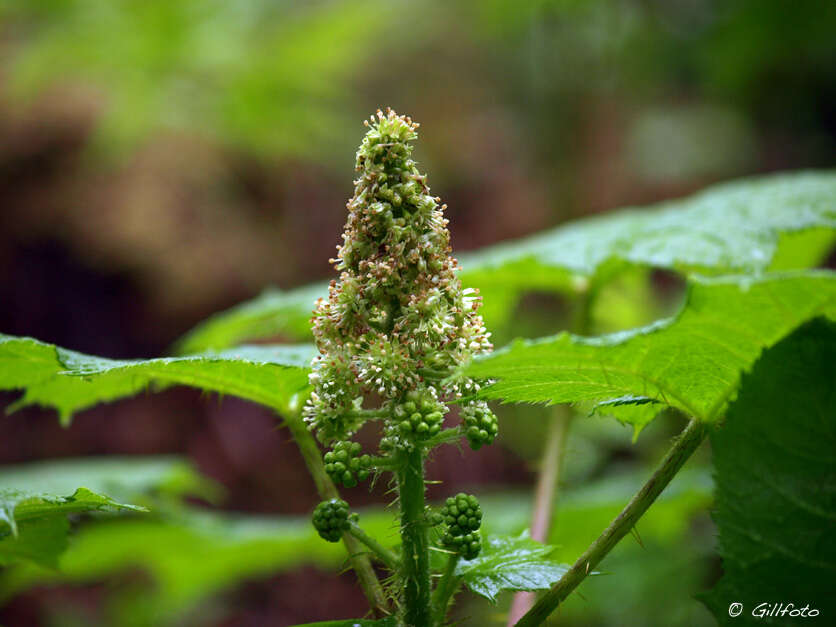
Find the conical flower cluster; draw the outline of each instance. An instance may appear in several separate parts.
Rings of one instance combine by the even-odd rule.
[[[393,417],[398,406],[407,401],[407,393],[423,395],[446,410],[440,403],[473,389],[472,381],[444,378],[477,353],[490,350],[489,336],[478,313],[480,299],[473,290],[463,290],[456,273],[458,263],[450,255],[449,234],[440,199],[431,195],[425,176],[419,172],[413,159],[411,142],[417,138],[417,123],[388,109],[365,123],[369,129],[356,155],[355,193],[347,205],[349,214],[337,260],[332,260],[341,276],[331,283],[328,299],[319,300],[312,320],[315,339],[320,354],[314,359],[311,381],[315,389],[306,408],[306,418],[321,440],[344,439],[360,427],[366,414],[361,411],[365,399],[377,396]]]

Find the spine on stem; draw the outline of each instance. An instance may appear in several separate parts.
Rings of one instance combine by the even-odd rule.
[[[425,509],[423,459],[423,454],[420,449],[415,449],[407,455],[406,463],[398,473],[398,483],[401,507],[401,533],[402,543],[404,611],[403,619],[406,624],[418,626],[431,624],[431,599],[429,560],[428,525]]]

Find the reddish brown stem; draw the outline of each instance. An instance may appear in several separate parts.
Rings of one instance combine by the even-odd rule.
[[[565,407],[558,407],[551,417],[547,439],[543,454],[535,495],[534,507],[530,531],[532,539],[546,543],[551,525],[555,496],[560,475],[560,468],[572,413]],[[513,625],[532,608],[537,596],[530,592],[517,592],[513,599],[508,618],[508,626]]]

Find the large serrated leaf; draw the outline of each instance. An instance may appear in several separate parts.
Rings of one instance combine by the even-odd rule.
[[[814,320],[766,352],[743,379],[738,399],[729,407],[727,418],[711,435],[716,486],[714,518],[719,532],[719,551],[723,559],[724,576],[704,600],[722,625],[728,621],[730,604],[742,603],[743,612],[733,622],[743,624],[786,624],[793,621],[785,614],[757,616],[757,607],[770,612],[776,604],[792,604],[797,611],[806,605],[820,611],[820,619],[830,623],[836,611],[833,583],[836,576],[836,455],[836,324],[825,320]]]
[[[719,185],[691,197],[667,202],[645,209],[628,209],[602,216],[584,219],[523,239],[510,241],[459,256],[463,270],[460,276],[464,285],[480,288],[484,297],[483,314],[489,327],[506,321],[519,296],[525,290],[574,291],[592,281],[600,283],[618,267],[627,264],[684,271],[697,270],[703,274],[742,273],[758,274],[775,266],[783,270],[804,268],[816,265],[833,245],[836,223],[836,174],[829,172],[810,172],[772,176]],[[307,341],[310,336],[308,323],[316,298],[327,296],[327,284],[320,283],[289,291],[271,290],[255,299],[214,316],[187,334],[177,345],[183,353],[225,348],[244,341],[281,334]]]
[[[601,217],[588,218],[526,239],[501,244],[462,258],[464,267],[497,267],[524,259],[534,260],[544,267],[557,268],[585,277],[592,277],[606,264],[617,261],[640,265],[689,271],[696,270],[704,274],[735,272],[758,273],[768,269],[777,250],[780,235],[819,227],[836,228],[836,174],[828,172],[809,172],[760,178],[719,185],[687,198],[662,203],[647,209],[627,209]]]
[[[190,356],[139,360],[115,360],[86,355],[29,338],[0,335],[0,389],[25,389],[24,395],[12,408],[35,404],[56,409],[64,421],[68,421],[73,413],[97,404],[132,395],[153,385],[162,388],[172,385],[185,385],[251,400],[284,411],[293,397],[307,387],[307,367],[313,354],[312,346],[244,346],[221,352],[208,352]]]
[[[821,315],[836,316],[836,274],[822,271],[759,278],[694,279],[690,284],[686,303],[678,316],[643,328],[596,338],[583,338],[564,333],[540,340],[517,343],[474,362],[467,371],[470,376],[497,381],[482,391],[482,397],[514,402],[550,403],[600,402],[632,396],[646,405],[649,399],[676,408],[703,421],[713,421],[720,415],[737,390],[741,371],[751,367],[763,348],[770,346],[811,318]],[[638,426],[647,422],[647,413],[637,412]]]
[[[517,537],[494,536],[489,538],[479,556],[472,560],[460,561],[454,573],[474,592],[495,603],[498,594],[503,590],[518,591],[530,591],[548,589],[568,570],[569,566],[548,559],[556,548],[534,541],[524,533]]]

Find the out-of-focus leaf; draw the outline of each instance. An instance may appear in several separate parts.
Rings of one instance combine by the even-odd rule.
[[[90,512],[127,510],[144,512],[148,510],[140,506],[119,502],[106,495],[97,493],[82,487],[70,491],[64,495],[16,487],[2,487],[0,491],[0,564],[7,564],[19,561],[31,561],[50,567],[55,567],[59,556],[67,546],[66,536],[69,528],[65,515]]]
[[[35,491],[10,487],[0,488],[0,526],[5,527],[9,533],[16,536],[18,523],[61,514],[81,513],[95,511],[115,511],[119,510],[148,511],[143,507],[119,502],[106,495],[97,493],[82,486],[63,496],[47,492]]]
[[[823,263],[827,258],[828,254],[836,248],[836,231],[831,228],[812,228],[801,231],[781,233],[778,246],[769,268],[770,271],[781,271],[815,267]]]
[[[195,605],[247,579],[284,572],[306,563],[336,571],[346,562],[343,545],[324,542],[314,530],[308,517],[247,518],[192,512],[173,519],[149,518],[96,522],[82,526],[62,559],[60,572],[25,564],[8,569],[0,577],[0,600],[35,585],[94,582],[135,568],[149,574],[151,585],[117,591],[140,598],[152,624],[175,622]],[[555,513],[556,524],[551,539],[554,560],[573,561],[647,477],[637,471],[565,493]],[[687,469],[678,475],[639,524],[644,540],[666,544],[682,536],[693,513],[706,506],[710,499],[711,483],[708,475]],[[480,496],[485,515],[484,526],[487,535],[516,535],[530,524],[530,498],[519,493]],[[360,526],[390,548],[399,543],[398,527],[392,513],[378,509],[360,510]]]
[[[533,540],[524,533],[517,537],[495,536],[489,537],[479,556],[472,560],[462,561],[457,565],[455,572],[472,591],[495,603],[498,594],[503,590],[518,591],[528,591],[548,589],[569,569],[568,565],[558,563],[549,558],[555,547],[544,545]]]
[[[212,498],[219,489],[209,480],[201,476],[185,461],[177,458],[111,458],[64,460],[0,467],[0,496],[0,565],[29,560],[49,568],[56,568],[60,556],[67,547],[68,522],[67,514],[107,511],[149,511],[140,505],[151,504],[150,494],[176,499],[187,494]]]
[[[316,299],[327,294],[327,284],[316,284],[288,291],[269,289],[256,298],[213,316],[200,324],[180,339],[175,347],[178,353],[192,353],[208,350],[220,350],[249,339],[269,337],[281,334],[298,339],[311,339],[310,322]]]
[[[0,389],[25,389],[24,395],[12,407],[17,408],[35,404],[56,409],[64,422],[68,422],[73,413],[97,404],[132,395],[153,385],[162,388],[178,384],[236,396],[266,405],[281,411],[285,410],[294,397],[307,387],[307,367],[313,354],[312,346],[243,346],[223,352],[209,352],[191,356],[140,360],[115,360],[86,355],[29,338],[0,335]]]
[[[819,611],[822,618],[835,615],[836,605],[832,589],[836,570],[836,538],[833,532],[836,515],[836,324],[820,319],[811,322],[763,354],[743,380],[738,398],[730,405],[726,421],[712,432],[711,437],[716,484],[716,507],[713,515],[719,531],[719,550],[723,560],[724,576],[704,600],[720,623],[727,622],[730,603],[741,603],[744,609],[738,621],[742,624],[786,624],[785,615],[759,617],[752,612],[760,604],[792,603],[797,610],[806,605]]]
[[[69,523],[65,515],[61,514],[43,515],[43,516],[22,522],[16,526],[17,534],[0,532],[0,564],[5,566],[17,562],[33,562],[49,568],[57,567],[59,557],[67,547],[68,541]]]
[[[131,148],[149,134],[173,129],[212,136],[225,143],[263,152],[333,158],[335,143],[344,140],[346,152],[353,141],[333,129],[348,128],[356,116],[346,104],[347,85],[376,50],[386,47],[387,35],[398,27],[393,5],[375,0],[320,3],[279,3],[260,0],[241,0],[233,3],[210,0],[149,0],[139,3],[128,0],[114,0],[106,3],[72,2],[38,9],[39,2],[17,2],[0,4],[0,15],[18,35],[5,51],[5,90],[24,100],[58,82],[89,85],[104,95],[107,105],[100,121],[99,144],[112,150]]]
[[[547,542],[555,547],[552,556],[556,561],[573,563],[618,513],[647,479],[648,470],[637,469],[599,480],[581,487],[562,492],[554,512],[554,521]],[[711,502],[712,480],[707,470],[686,466],[673,480],[637,525],[643,538],[665,545],[676,542],[687,532],[690,521],[694,514],[705,510]],[[479,496],[484,513],[484,527],[487,534],[517,535],[531,524],[531,500],[528,495],[513,493]],[[613,552],[617,553],[622,550],[623,542]]]
[[[628,209],[600,217],[587,218],[523,239],[510,241],[459,256],[463,270],[460,276],[464,285],[479,288],[484,298],[483,314],[489,326],[505,322],[522,292],[529,290],[575,292],[586,289],[590,283],[605,284],[627,264],[706,274],[741,273],[762,274],[775,260],[780,269],[802,269],[821,262],[824,238],[836,228],[836,174],[829,172],[808,172],[770,176],[715,186],[699,194],[643,209]],[[307,325],[315,298],[328,295],[325,284],[318,284],[287,292],[270,292],[210,319],[185,336],[179,347],[188,352],[229,347],[239,342],[281,333],[306,340],[310,337]],[[809,229],[816,230],[803,247],[790,234],[797,234],[800,239]],[[817,240],[813,253],[810,238]]]
[[[0,467],[0,483],[31,493],[71,494],[78,486],[121,500],[135,502],[143,500],[151,493],[177,498],[185,496],[195,496],[210,500],[216,499],[220,489],[216,483],[197,472],[193,465],[183,458],[171,456],[109,456],[52,460]]]
[[[99,521],[81,527],[61,559],[59,572],[31,565],[19,566],[0,574],[0,599],[8,598],[31,585],[70,582],[81,583],[98,581],[122,572],[138,569],[147,574],[152,582],[151,588],[141,581],[126,584],[139,596],[152,624],[174,622],[197,603],[230,587],[240,581],[287,571],[305,564],[336,570],[346,563],[346,553],[342,544],[325,542],[318,536],[308,517],[240,517],[191,511],[169,519],[146,518],[125,520]],[[391,513],[378,510],[365,512],[360,510],[360,524],[372,535],[388,545],[398,541],[397,527]]]
[[[763,348],[770,346],[811,318],[821,315],[836,316],[836,278],[831,272],[811,272],[755,279],[735,277],[718,279],[695,279],[690,283],[686,304],[678,316],[639,329],[596,338],[582,338],[565,333],[549,338],[517,343],[475,361],[467,371],[470,376],[497,381],[480,392],[483,397],[513,402],[546,403],[600,402],[633,396],[646,404],[648,399],[676,408],[700,420],[710,422],[716,420],[738,388],[741,371],[751,367]],[[647,422],[647,414],[639,411],[637,427]]]

